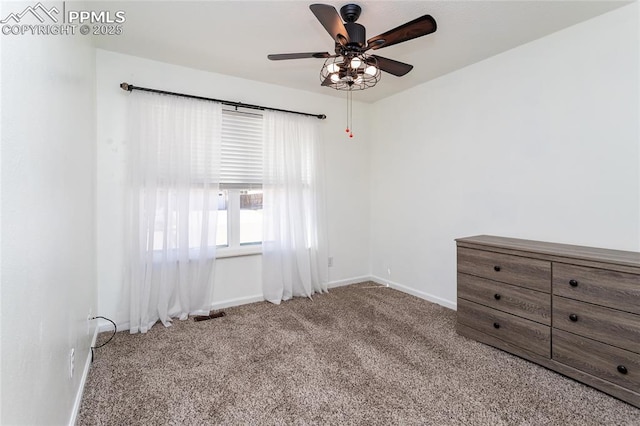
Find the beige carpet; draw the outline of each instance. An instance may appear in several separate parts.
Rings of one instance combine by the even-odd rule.
[[[87,381],[78,421],[78,425],[189,424],[373,424],[560,425],[640,425],[640,410],[600,392],[519,358],[459,336],[455,332],[455,312],[391,289],[364,283],[331,290],[328,294],[314,296],[313,300],[297,299],[275,306],[264,302],[227,309],[227,317],[202,322],[176,321],[170,329],[157,324],[147,335],[120,333],[106,346],[98,350]]]

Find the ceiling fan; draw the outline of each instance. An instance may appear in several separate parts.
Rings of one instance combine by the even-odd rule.
[[[371,50],[376,50],[420,37],[435,32],[437,28],[436,21],[429,15],[424,15],[379,35],[366,40],[366,30],[363,25],[356,23],[361,13],[361,7],[355,4],[347,4],[340,9],[340,16],[333,6],[322,4],[311,4],[310,8],[312,12],[335,41],[335,54],[320,52],[273,54],[268,55],[269,60],[282,60],[312,58],[324,58],[325,62],[320,75],[322,86],[332,87],[339,90],[362,90],[373,86],[380,80],[380,70],[396,76],[403,76],[413,69],[412,65],[375,55],[365,53]]]

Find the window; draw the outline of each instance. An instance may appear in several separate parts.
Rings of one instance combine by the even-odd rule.
[[[221,174],[218,209],[217,243],[220,256],[259,253],[262,240],[262,177],[263,123],[262,114],[223,110],[222,119],[222,141]]]
[[[208,237],[205,241],[213,241],[213,218],[206,214],[208,210],[218,208],[215,240],[219,257],[247,254],[260,253],[262,240],[262,182],[263,122],[261,114],[223,110],[221,128],[220,184],[218,192],[206,190],[203,182],[211,182],[213,178],[207,175],[208,166],[216,159],[210,158],[207,162],[205,152],[194,152],[191,168],[200,182],[191,188],[189,194],[189,213],[188,248],[195,249],[200,247],[203,220],[209,220]],[[180,198],[176,190],[160,189],[155,220],[155,230],[151,244],[154,250],[161,250],[165,247],[176,247],[180,236],[178,232],[178,209],[176,205]]]

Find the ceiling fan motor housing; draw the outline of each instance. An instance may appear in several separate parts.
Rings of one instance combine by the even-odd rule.
[[[340,10],[340,14],[344,22],[345,29],[347,30],[350,41],[347,45],[351,46],[364,47],[366,42],[366,31],[364,26],[356,23],[361,13],[361,7],[355,4],[345,4]]]
[[[348,33],[350,41],[347,46],[357,46],[361,48],[365,46],[366,40],[366,30],[364,26],[360,24],[353,22],[346,22],[344,25]]]

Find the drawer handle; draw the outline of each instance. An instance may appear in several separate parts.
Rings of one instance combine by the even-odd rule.
[[[501,299],[501,295],[497,293],[495,294],[494,295],[495,300],[499,300]]]
[[[501,267],[496,265],[493,269],[495,270],[493,271],[499,272],[501,269]]]
[[[494,322],[493,325],[494,328],[498,329],[500,328],[500,324],[498,322]]]
[[[623,365],[618,365],[617,368],[618,372],[622,374],[627,374],[628,372],[627,368]]]
[[[578,285],[578,281],[574,279],[571,279],[569,282],[570,286],[575,287],[579,286]]]
[[[577,322],[578,320],[578,316],[575,314],[571,314],[570,313],[569,318],[572,322]]]

